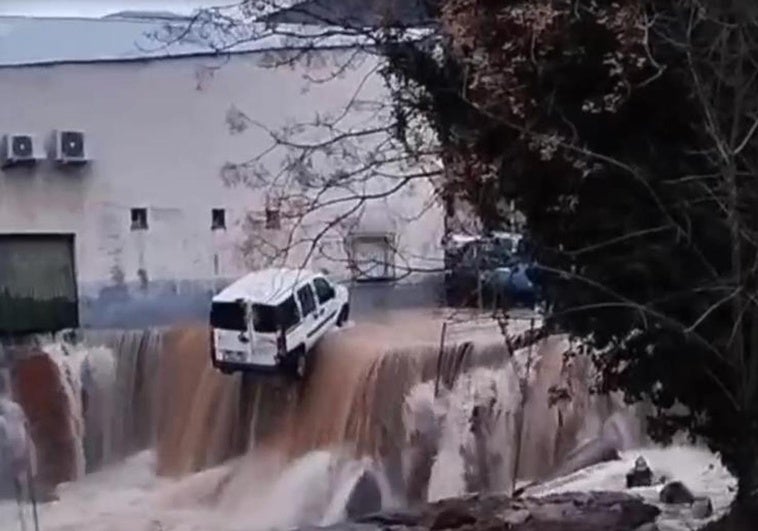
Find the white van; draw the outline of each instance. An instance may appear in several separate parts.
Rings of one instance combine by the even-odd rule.
[[[349,319],[349,298],[346,286],[333,284],[322,275],[309,271],[276,268],[253,272],[234,282],[213,298],[210,313],[212,362],[214,367],[227,374],[236,371],[272,371],[283,370],[301,379],[306,371],[308,354],[321,337],[334,326],[341,326]]]

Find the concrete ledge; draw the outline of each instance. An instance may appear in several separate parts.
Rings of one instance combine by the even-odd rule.
[[[211,299],[222,283],[212,280],[179,282],[161,281],[151,282],[148,286],[126,285],[101,287],[92,285],[84,287],[80,299],[80,320],[82,328],[144,328],[190,322],[205,322],[208,318]],[[351,293],[351,314],[354,319],[393,309],[407,309],[439,306],[442,300],[442,283],[440,278],[429,276],[413,282],[353,283],[349,285]]]

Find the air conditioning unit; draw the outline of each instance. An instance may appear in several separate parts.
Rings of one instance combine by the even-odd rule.
[[[0,163],[4,167],[21,164],[32,164],[42,158],[37,140],[35,136],[30,134],[5,134],[0,139]]]
[[[55,161],[62,164],[81,164],[89,161],[86,137],[85,133],[81,131],[65,130],[57,130],[53,132],[52,141],[53,145],[52,154]]]

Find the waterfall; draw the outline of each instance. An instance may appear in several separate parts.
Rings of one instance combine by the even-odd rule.
[[[37,449],[41,481],[46,487],[80,478],[85,474],[152,445],[155,437],[156,417],[154,413],[158,376],[155,370],[160,352],[161,331],[148,330],[144,331],[114,331],[84,332],[75,342],[42,335],[20,348],[15,348],[11,365],[11,381],[15,397],[29,418],[32,439]]]
[[[209,358],[209,330],[203,326],[186,326],[163,330],[81,332],[76,341],[45,337],[13,360],[11,374],[15,396],[29,419],[44,481],[53,485],[76,480],[71,488],[118,466],[148,466],[156,494],[144,518],[169,519],[167,511],[181,511],[216,527],[214,514],[224,515],[224,529],[262,529],[322,523],[328,525],[366,508],[405,506],[472,492],[511,492],[518,482],[547,479],[567,465],[566,473],[573,473],[577,449],[590,448],[598,437],[622,451],[643,443],[641,413],[617,398],[591,395],[592,367],[585,358],[564,355],[570,346],[565,337],[549,337],[510,353],[496,322],[489,328],[465,322],[461,333],[452,327],[440,342],[441,318],[403,318],[393,322],[362,324],[327,334],[312,353],[309,378],[300,383],[275,375],[224,375],[212,368]],[[151,458],[129,457],[147,449]]]

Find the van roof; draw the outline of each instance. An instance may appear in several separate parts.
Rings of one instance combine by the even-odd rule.
[[[234,302],[240,299],[244,299],[253,303],[276,305],[283,301],[292,294],[297,284],[317,275],[313,271],[304,269],[270,268],[250,273],[233,282],[213,298],[213,302]]]

